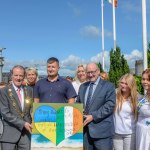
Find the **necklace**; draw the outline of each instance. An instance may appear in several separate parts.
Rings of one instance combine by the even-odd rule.
[[[11,87],[9,85],[8,89],[8,93],[12,103],[12,105],[18,114],[23,118],[25,115],[27,110],[31,108],[32,107],[33,99],[32,98],[28,96],[27,89],[28,88],[24,87],[24,96],[25,102],[24,103],[25,107],[24,105],[24,111],[23,112],[21,111],[20,110],[17,104],[15,99],[14,98]]]

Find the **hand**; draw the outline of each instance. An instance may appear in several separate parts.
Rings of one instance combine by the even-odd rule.
[[[91,122],[93,121],[93,119],[92,115],[85,115],[83,116],[84,118],[83,126],[85,126]]]
[[[26,122],[25,122],[24,126],[26,130],[30,132],[31,134],[32,132],[32,125],[30,123]]]

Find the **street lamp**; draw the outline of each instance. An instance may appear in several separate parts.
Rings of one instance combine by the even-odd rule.
[[[4,57],[2,57],[2,51],[7,48],[0,48],[0,82],[2,82],[2,70],[4,63]]]

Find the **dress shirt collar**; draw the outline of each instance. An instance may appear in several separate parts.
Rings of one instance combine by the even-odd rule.
[[[90,82],[90,84],[98,85],[99,81],[100,81],[100,77],[99,76],[95,82]]]
[[[18,89],[23,90],[21,89],[23,89],[22,86],[21,86],[18,88],[18,87],[13,84],[15,83],[12,83],[13,86],[16,92]]]

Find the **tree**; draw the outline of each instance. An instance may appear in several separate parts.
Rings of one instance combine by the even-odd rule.
[[[142,77],[140,76],[135,76],[135,78],[137,85],[137,89],[140,94],[144,94],[144,90],[141,83]],[[148,64],[148,68],[150,68],[150,42],[148,43],[147,52],[147,56]]]
[[[140,76],[135,76],[135,78],[137,86],[137,91],[141,94],[143,95],[144,94],[144,90],[141,83],[142,77]]]
[[[100,72],[104,72],[104,71],[100,62],[97,64],[100,70]]]
[[[125,74],[130,72],[130,71],[127,61],[124,57],[124,55],[121,56],[121,62],[122,66],[121,70],[122,68],[122,74]]]
[[[130,72],[129,67],[125,58],[124,59],[124,55],[121,55],[121,52],[119,47],[117,47],[115,51],[112,49],[111,48],[110,55],[110,64],[109,77],[110,81],[114,83],[115,85],[116,87],[118,82],[118,81],[122,75],[123,75]]]

